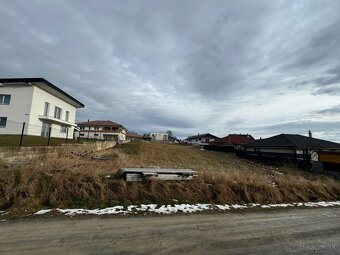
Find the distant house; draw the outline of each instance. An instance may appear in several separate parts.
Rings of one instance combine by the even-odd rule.
[[[241,149],[242,146],[251,143],[255,141],[255,140],[251,135],[247,134],[229,134],[228,136],[221,138],[215,140],[210,143],[210,149],[214,150],[225,151],[232,151]]]
[[[169,141],[169,138],[168,133],[164,132],[160,132],[156,133],[150,133],[144,134],[143,138],[144,140],[155,141]]]
[[[75,133],[76,138],[80,137],[81,138],[87,139],[104,140],[108,140],[120,142],[126,140],[126,135],[128,130],[122,125],[108,120],[96,120],[94,121],[89,121],[85,122],[77,123],[78,127],[79,130]]]
[[[196,146],[204,146],[208,145],[213,141],[219,138],[219,137],[213,135],[209,133],[204,133],[206,134],[200,134],[192,136],[190,136],[187,138],[185,140],[186,143]]]
[[[312,154],[319,151],[340,151],[340,144],[328,141],[300,135],[294,134],[282,134],[264,139],[260,139],[248,144],[243,146],[243,151],[238,154],[249,157],[258,158],[280,160],[291,160],[292,162],[303,161],[310,162]]]
[[[50,82],[42,78],[7,78],[5,79],[0,79],[0,134],[9,134],[16,135],[21,134],[24,121],[25,123],[24,134],[27,135],[48,137],[48,136],[60,138],[73,138],[75,126],[76,108],[84,108],[83,104],[73,97]]]

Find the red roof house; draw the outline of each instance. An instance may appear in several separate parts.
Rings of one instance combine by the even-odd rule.
[[[221,138],[215,140],[210,143],[210,145],[215,146],[238,146],[248,144],[255,141],[255,140],[251,135],[247,134],[229,134],[228,136]]]

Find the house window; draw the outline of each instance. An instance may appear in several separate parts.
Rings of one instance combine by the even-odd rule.
[[[99,127],[94,127],[94,130],[99,130]]]
[[[95,137],[98,137],[98,134],[94,134]]]
[[[49,114],[50,104],[47,102],[45,102],[44,112],[44,116],[49,116]]]
[[[55,106],[54,117],[54,118],[61,119],[61,115],[62,109],[59,107]]]
[[[0,105],[9,105],[10,103],[11,95],[8,95],[0,94]]]
[[[7,123],[7,117],[0,117],[0,128],[5,128]]]
[[[50,136],[49,135],[50,130],[51,128],[51,124],[49,123],[43,122],[42,125],[41,136],[46,137]]]
[[[60,134],[61,133],[66,133],[67,129],[67,127],[63,126],[61,126]]]
[[[78,134],[81,136],[84,136],[84,134],[82,133]]]
[[[81,129],[79,130],[85,130],[85,127],[83,126],[78,127]]]
[[[66,121],[68,122],[69,120],[69,111],[66,111],[65,120]]]

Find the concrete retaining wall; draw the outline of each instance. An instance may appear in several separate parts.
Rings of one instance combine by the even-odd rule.
[[[64,144],[60,146],[48,146],[26,147],[0,147],[0,160],[7,162],[12,162],[13,160],[24,159],[31,159],[37,157],[44,156],[48,156],[49,154],[53,154],[72,153],[70,152],[77,153],[87,151],[98,151],[103,150],[114,147],[117,143],[113,141],[106,141],[104,142],[95,142],[79,144]]]

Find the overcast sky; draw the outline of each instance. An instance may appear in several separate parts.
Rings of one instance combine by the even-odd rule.
[[[258,1],[198,1],[168,0],[140,1],[44,0],[1,0],[0,5],[0,74],[1,78],[14,77],[43,77],[78,99],[85,104],[85,108],[78,111],[77,121],[101,119],[111,120],[125,125],[129,130],[139,132],[172,130],[178,137],[208,132],[222,137],[230,133],[250,133],[256,138],[285,133],[307,134],[310,129],[315,137],[340,141],[340,1]]]

